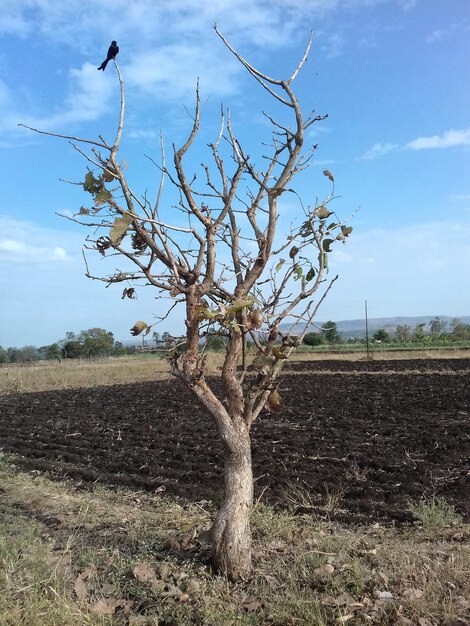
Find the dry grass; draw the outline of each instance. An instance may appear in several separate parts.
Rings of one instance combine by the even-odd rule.
[[[166,379],[171,375],[169,362],[164,358],[152,355],[104,359],[90,362],[77,360],[58,362],[45,361],[28,365],[16,365],[0,366],[0,393],[39,391],[131,383]],[[373,353],[373,360],[422,359],[429,359],[429,365],[427,369],[432,372],[432,358],[470,358],[470,351],[435,350],[431,351],[417,351]],[[313,362],[328,360],[357,361],[365,360],[365,356],[361,353],[348,354],[304,352],[298,352],[293,356],[292,361]],[[206,364],[206,374],[211,375],[219,374],[223,361],[223,354],[214,352],[209,354]],[[402,374],[416,373],[412,370],[396,372]]]
[[[25,365],[14,365],[0,366],[0,393],[40,391],[132,383],[166,379],[171,376],[169,363],[166,358],[155,355],[137,356],[102,359],[90,362],[86,360],[73,360],[58,362],[46,361]],[[206,365],[206,371],[208,375],[213,375],[220,371],[222,364],[222,355],[217,353],[211,353]]]
[[[375,361],[387,361],[411,359],[423,359],[423,360],[460,358],[465,359],[470,358],[470,349],[449,349],[393,350],[379,350],[375,349],[370,352],[370,360]],[[348,352],[313,352],[297,352],[294,358],[297,361],[322,361],[327,360],[350,361],[363,361],[367,360],[365,349],[364,351]]]
[[[398,530],[377,525],[356,529],[274,510],[259,502],[253,514],[255,570],[252,579],[236,586],[210,572],[205,534],[214,512],[211,503],[176,502],[154,494],[109,490],[95,485],[93,492],[80,491],[71,483],[51,481],[42,476],[19,473],[5,461],[0,467],[0,478],[3,490],[0,502],[0,622],[3,626],[69,626],[86,624],[144,626],[154,625],[273,626],[355,624],[449,625],[463,619],[469,610],[470,586],[469,526],[461,523],[430,532],[416,526]],[[138,565],[148,577],[136,575]]]
[[[165,359],[154,357],[119,357],[121,358],[99,360],[90,362],[77,360],[64,361],[60,363],[47,361],[24,366],[14,366],[0,367],[0,392],[12,392],[53,390],[82,387],[92,387],[105,385],[121,384],[169,378],[170,372],[170,365]]]

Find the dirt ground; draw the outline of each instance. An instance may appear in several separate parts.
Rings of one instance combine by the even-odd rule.
[[[405,522],[412,519],[408,509],[410,501],[426,496],[442,496],[469,520],[470,516],[470,374],[470,359],[447,359],[427,361],[355,362],[328,361],[291,363],[279,384],[285,405],[279,413],[264,414],[253,426],[253,455],[256,493],[269,503],[294,506],[298,512],[316,512],[346,522],[367,523],[375,520]],[[28,470],[46,471],[58,476],[66,475],[85,484],[98,482],[172,494],[196,500],[219,499],[222,481],[221,448],[209,416],[177,380],[162,381],[86,389],[4,395],[0,397],[0,449],[17,454],[16,464]]]

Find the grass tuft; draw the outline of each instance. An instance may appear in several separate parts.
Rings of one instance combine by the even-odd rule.
[[[423,498],[418,501],[409,503],[409,509],[423,529],[431,531],[443,529],[443,528],[461,523],[462,517],[458,514],[453,506],[449,504],[442,498],[434,496],[429,498]]]

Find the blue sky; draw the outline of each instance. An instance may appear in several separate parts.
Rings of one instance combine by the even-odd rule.
[[[331,255],[331,271],[341,276],[319,314],[320,319],[351,319],[361,317],[366,299],[371,317],[402,315],[468,315],[470,310],[470,8],[468,0],[212,0],[132,0],[0,0],[0,161],[2,177],[0,200],[0,346],[45,345],[73,331],[99,326],[112,331],[117,339],[130,339],[129,329],[138,318],[152,323],[154,314],[163,314],[164,303],[150,289],[139,289],[138,300],[121,300],[122,287],[109,287],[85,278],[81,248],[86,231],[55,213],[73,214],[87,199],[80,188],[59,180],[83,181],[85,163],[66,141],[38,136],[18,127],[20,122],[46,130],[95,139],[99,134],[113,138],[119,99],[113,67],[97,73],[111,39],[116,39],[121,49],[118,59],[126,87],[126,120],[121,154],[128,164],[129,177],[136,190],[155,192],[159,177],[145,155],[158,159],[160,130],[168,146],[183,139],[189,128],[196,81],[200,76],[202,107],[201,141],[193,157],[195,164],[207,159],[203,144],[216,139],[220,106],[230,107],[233,126],[254,155],[270,133],[260,111],[276,107],[241,68],[212,31],[213,21],[245,57],[267,74],[286,79],[301,55],[311,29],[315,35],[308,61],[294,85],[304,111],[330,115],[310,133],[309,141],[319,144],[313,164],[295,187],[306,203],[329,191],[321,170],[327,167],[335,175],[335,209],[343,218],[352,215],[353,235]],[[159,329],[181,333],[182,320],[173,315]],[[291,207],[286,204],[280,227],[287,227]]]

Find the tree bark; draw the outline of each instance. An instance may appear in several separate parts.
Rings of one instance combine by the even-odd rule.
[[[247,428],[246,431],[240,434],[233,446],[226,450],[224,461],[225,486],[223,503],[217,515],[212,531],[212,554],[213,562],[218,571],[227,575],[230,580],[244,580],[250,575],[252,566],[250,517],[253,504],[253,480],[251,454],[251,442]]]

